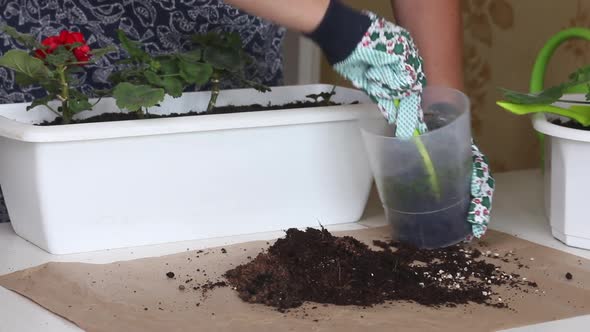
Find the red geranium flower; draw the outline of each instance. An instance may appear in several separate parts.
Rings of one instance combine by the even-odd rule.
[[[86,43],[85,39],[82,33],[78,32],[71,32],[66,30],[62,30],[59,35],[47,37],[41,43],[44,47],[44,49],[39,49],[35,51],[36,58],[45,59],[46,55],[52,53],[60,46],[64,45],[67,49],[72,51],[78,62],[85,62],[89,61],[91,55],[90,54],[91,49]],[[75,44],[79,43],[83,44],[72,49],[71,45]]]
[[[83,35],[79,32],[71,32],[64,30],[63,29],[60,33],[59,37],[62,43],[64,44],[85,43],[85,40]]]

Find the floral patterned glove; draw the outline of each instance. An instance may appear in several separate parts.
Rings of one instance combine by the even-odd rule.
[[[408,31],[371,13],[360,13],[344,5],[337,0],[332,0],[322,21],[316,30],[310,36],[322,49],[328,60],[337,72],[347,79],[356,87],[363,90],[375,102],[389,123],[396,125],[396,137],[410,137],[418,133],[423,133],[427,131],[421,106],[421,98],[426,79],[423,69],[423,61]],[[479,238],[485,234],[489,222],[494,188],[494,182],[486,158],[472,141],[473,165],[473,172],[471,188],[471,201],[467,221],[472,224],[473,234],[468,240],[474,237]]]
[[[473,165],[473,170],[471,188],[471,201],[467,221],[472,224],[473,236],[480,238],[486,233],[490,217],[492,206],[492,201],[495,185],[495,181],[490,170],[487,157],[483,155],[476,145],[472,143]]]

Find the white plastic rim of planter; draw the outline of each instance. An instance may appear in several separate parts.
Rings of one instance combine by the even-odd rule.
[[[41,107],[27,112],[24,104],[0,105],[0,181],[14,229],[18,235],[51,253],[64,254],[269,231],[353,222],[361,218],[370,192],[372,176],[357,123],[358,118],[382,116],[376,106],[360,91],[338,87],[334,101],[347,104],[339,106],[182,117],[52,126],[38,126],[31,124],[54,119],[53,113]],[[222,91],[217,105],[281,104],[304,99],[306,95],[331,91],[332,85],[310,85],[287,87],[276,87],[266,94],[248,89]],[[150,113],[162,114],[206,109],[210,92],[191,92],[178,99],[167,98],[158,108],[150,109]],[[108,97],[97,105],[94,114],[116,111],[114,101]]]
[[[546,135],[545,145],[544,188],[545,212],[550,223],[553,236],[569,246],[585,249],[590,249],[590,221],[588,215],[587,191],[590,186],[590,177],[587,172],[590,161],[590,131],[574,129],[555,124],[549,121],[558,117],[541,114],[537,114],[533,116],[533,127],[539,132]],[[582,100],[583,96],[579,95],[567,95],[567,100]]]

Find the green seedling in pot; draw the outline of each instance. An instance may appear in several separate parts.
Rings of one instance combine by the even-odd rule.
[[[8,51],[0,57],[0,65],[14,72],[16,82],[20,87],[39,86],[43,88],[47,94],[43,97],[34,99],[27,110],[43,105],[60,117],[63,124],[69,124],[75,114],[87,110],[91,110],[94,105],[89,101],[89,97],[79,90],[79,81],[78,76],[85,71],[85,66],[93,63],[109,52],[115,50],[111,48],[91,49],[86,43],[84,36],[79,32],[63,30],[57,35],[48,37],[39,43],[32,35],[19,33],[16,29],[5,25],[0,31],[12,38],[25,49],[13,49]],[[58,106],[51,105],[52,102],[58,102]]]
[[[414,134],[414,140],[418,150],[422,158],[425,168],[427,172],[430,185],[437,198],[440,199],[441,195],[440,183],[434,165],[426,147],[422,141],[420,135],[417,130]]]
[[[413,135],[413,139],[420,154],[422,158],[424,167],[428,175],[428,179],[431,188],[437,199],[440,199],[441,195],[440,183],[433,163],[429,153],[426,147],[420,137],[420,133],[418,129],[416,129]],[[399,107],[400,100],[395,100],[396,107]]]

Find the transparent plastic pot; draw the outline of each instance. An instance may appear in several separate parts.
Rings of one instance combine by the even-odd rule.
[[[425,118],[429,131],[422,135],[406,139],[394,137],[394,127],[384,119],[363,120],[360,124],[362,133],[380,198],[385,210],[386,218],[391,225],[394,240],[423,248],[431,249],[449,246],[462,241],[472,230],[466,219],[470,202],[470,186],[472,170],[471,136],[469,104],[468,98],[458,90],[440,87],[429,87],[424,90],[423,103]]]

